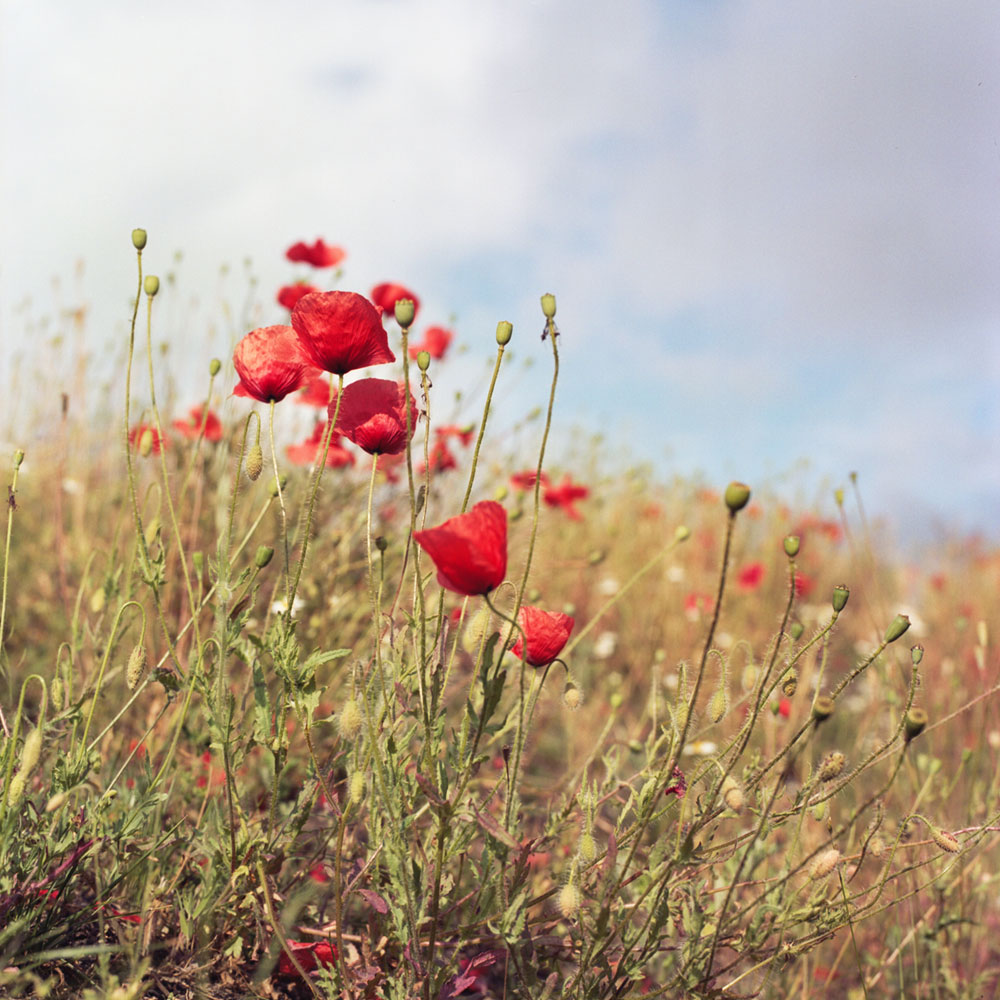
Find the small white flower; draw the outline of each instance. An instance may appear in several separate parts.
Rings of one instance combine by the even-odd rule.
[[[612,596],[617,593],[620,588],[619,582],[614,577],[606,577],[598,584],[598,592],[605,596]]]
[[[611,657],[615,652],[617,645],[617,634],[609,631],[603,631],[598,637],[594,646],[594,656],[599,659],[606,659]]]
[[[685,746],[683,752],[686,755],[709,756],[715,753],[717,749],[717,744],[709,740],[700,740]]]
[[[671,583],[679,583],[683,581],[685,577],[685,570],[683,566],[679,564],[673,564],[667,568],[666,575],[666,579]]]

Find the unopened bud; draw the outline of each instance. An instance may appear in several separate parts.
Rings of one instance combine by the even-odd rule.
[[[195,551],[192,555],[192,561],[195,573],[199,578],[204,574],[204,554],[200,551]]]
[[[55,794],[47,801],[44,811],[47,813],[51,813],[59,809],[66,801],[68,797],[67,793],[64,791]]]
[[[715,691],[708,703],[707,712],[709,720],[714,724],[720,722],[727,712],[728,706],[728,695],[725,687],[721,687]]]
[[[131,235],[133,246],[140,251],[145,248],[147,241],[147,235],[146,230],[139,228],[133,230]]]
[[[901,614],[897,614],[893,621],[887,629],[884,636],[884,642],[887,644],[894,642],[904,634],[910,626],[910,619],[905,615]]]
[[[961,846],[959,842],[951,833],[931,827],[931,833],[932,839],[941,849],[949,853],[957,853],[961,850]]]
[[[830,696],[820,696],[815,699],[812,708],[812,716],[817,722],[821,722],[827,719],[833,714],[835,707],[835,702]]]
[[[739,782],[730,774],[724,779],[721,789],[722,798],[727,807],[733,811],[739,813],[742,809],[745,803],[745,797],[743,789]]]
[[[8,807],[15,807],[20,801],[23,796],[26,783],[26,775],[24,771],[20,769],[10,780],[7,792],[7,799]]]
[[[597,853],[597,847],[596,842],[591,832],[587,831],[581,835],[579,846],[579,855],[582,861],[588,864],[595,860]]]
[[[581,894],[579,888],[576,886],[575,881],[571,880],[561,889],[558,895],[558,907],[563,917],[567,919],[572,919],[580,909],[581,903]]]
[[[556,315],[556,300],[554,295],[548,293],[541,295],[541,305],[543,313],[546,318],[551,319]]]
[[[783,544],[784,550],[786,554],[790,559],[794,559],[798,555],[800,547],[800,536],[790,535],[785,537]]]
[[[904,724],[904,736],[907,744],[922,733],[926,726],[928,721],[928,717],[925,710],[918,708],[912,708],[906,713]]]
[[[159,278],[153,274],[145,276],[143,285],[144,291],[148,297],[152,298],[159,292]]]
[[[793,622],[789,629],[789,633],[793,641],[797,641],[803,633],[804,629],[803,625],[799,622]]]
[[[352,697],[344,705],[340,713],[339,726],[341,734],[345,739],[352,740],[360,733],[363,722],[363,718],[361,710],[356,699]]]
[[[846,585],[839,585],[833,589],[832,602],[833,610],[839,614],[847,604],[850,592]]]
[[[510,341],[512,336],[513,328],[511,323],[506,321],[500,321],[497,326],[496,333],[496,340],[498,345],[503,346],[507,345]]]
[[[57,675],[53,680],[50,686],[50,697],[56,712],[60,712],[64,707],[64,700],[65,694],[64,685],[61,676]]]
[[[733,481],[726,487],[724,498],[726,505],[733,514],[744,508],[749,501],[751,493],[750,487],[741,482]]]
[[[416,359],[418,368],[422,372],[426,372],[429,367],[431,359],[430,353],[425,350],[421,350],[417,355]]]
[[[351,802],[356,803],[360,802],[364,797],[366,789],[366,784],[364,772],[356,771],[351,775],[349,787],[349,794]]]
[[[798,678],[797,671],[793,668],[788,671],[784,677],[781,684],[782,691],[787,697],[791,698],[795,693],[797,688]]]
[[[839,776],[843,771],[846,764],[846,758],[844,754],[838,751],[833,751],[823,759],[818,770],[818,778],[820,782],[827,782],[832,780]]]
[[[563,691],[563,703],[569,710],[574,711],[581,706],[583,698],[582,693],[578,687],[570,681],[566,685]]]
[[[816,881],[827,876],[835,869],[841,858],[841,852],[834,848],[830,848],[817,856],[809,867],[809,876]]]
[[[15,450],[13,458],[13,465],[15,470],[19,469],[24,460],[25,454],[21,448]]]
[[[922,660],[924,652],[924,648],[918,644],[911,647],[911,657],[913,665],[919,665]]]
[[[282,473],[279,478],[272,478],[270,485],[270,493],[273,498],[278,497],[280,491],[284,489],[287,483],[287,474]]]
[[[259,442],[253,444],[248,452],[245,464],[245,470],[248,478],[252,481],[256,481],[259,477],[263,468],[263,452]]]
[[[32,771],[37,764],[40,757],[42,742],[42,733],[40,727],[35,727],[26,737],[23,745],[20,764],[21,771],[27,775]]]
[[[407,329],[412,325],[415,315],[415,305],[412,299],[400,299],[395,303],[394,310],[395,318],[397,322],[403,329]]]
[[[274,549],[268,546],[262,545],[258,547],[255,555],[254,564],[257,569],[264,569],[270,562],[274,554]]]
[[[126,668],[126,680],[127,686],[130,691],[134,691],[138,684],[145,670],[146,664],[146,652],[144,643],[141,642],[136,644],[131,653]]]
[[[675,530],[674,536],[676,542],[681,542],[685,541],[689,538],[691,533],[689,528],[683,525],[679,525]]]
[[[138,452],[142,458],[146,458],[152,453],[154,439],[152,429],[145,428],[139,438]]]
[[[212,358],[209,367],[210,377],[216,377],[221,369],[221,361],[217,358]]]

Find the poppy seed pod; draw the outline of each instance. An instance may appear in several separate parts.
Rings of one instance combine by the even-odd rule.
[[[783,544],[784,550],[789,559],[793,559],[798,555],[800,547],[800,536],[790,535],[785,537]]]
[[[417,352],[416,360],[418,368],[422,372],[426,372],[429,368],[431,357],[430,353],[425,350]]]
[[[733,481],[726,487],[724,498],[726,505],[732,514],[734,514],[745,507],[749,501],[751,494],[751,488],[742,482]]]
[[[850,592],[848,587],[842,584],[834,588],[832,598],[832,606],[834,611],[839,614],[847,604]]]
[[[416,308],[413,300],[404,298],[396,301],[394,305],[394,315],[397,322],[403,329],[408,329],[414,321]]]
[[[513,328],[511,323],[506,321],[500,321],[497,326],[496,335],[496,340],[498,345],[503,346],[507,345],[510,341],[512,336]]]
[[[140,251],[145,248],[147,241],[147,234],[145,230],[140,228],[137,228],[132,231],[131,237],[134,248]]]
[[[922,660],[924,653],[924,648],[919,643],[911,648],[911,658],[913,665],[919,665]]]
[[[268,546],[262,545],[257,548],[254,561],[256,569],[264,569],[270,562],[274,553],[274,549]]]
[[[548,293],[541,295],[541,306],[543,313],[546,318],[551,319],[556,315],[556,300],[554,295]]]
[[[898,614],[887,629],[884,636],[884,642],[887,644],[894,642],[899,638],[907,631],[911,624],[909,619],[906,615]]]
[[[835,707],[835,702],[830,696],[821,696],[817,697],[812,707],[812,717],[818,722],[824,721],[833,714]]]
[[[907,744],[921,734],[927,725],[928,719],[927,713],[923,709],[917,708],[912,708],[906,713],[904,724],[904,736]]]
[[[159,290],[159,278],[155,275],[147,275],[144,279],[143,287],[146,295],[151,298],[155,296]]]
[[[217,376],[221,368],[221,362],[217,357],[210,360],[209,370],[210,376],[213,377]]]

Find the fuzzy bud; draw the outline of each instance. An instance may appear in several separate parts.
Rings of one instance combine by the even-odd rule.
[[[724,498],[726,505],[733,515],[745,507],[749,501],[751,493],[751,488],[742,482],[733,481],[726,487]]]
[[[68,797],[67,793],[63,791],[55,794],[48,801],[44,809],[45,813],[51,813],[56,811],[64,805]]]
[[[844,770],[846,763],[846,758],[844,754],[838,751],[833,751],[824,758],[819,767],[818,772],[818,778],[820,782],[828,782],[838,777]]]
[[[13,808],[19,803],[24,794],[26,782],[26,774],[23,770],[19,770],[10,780],[7,793],[7,799],[8,807]]]
[[[904,634],[910,626],[910,619],[905,615],[901,614],[897,614],[893,621],[887,629],[884,636],[884,642],[887,644],[894,642]]]
[[[357,803],[363,800],[366,788],[365,774],[360,771],[355,771],[351,776],[349,786],[349,795],[351,803]]]
[[[148,297],[152,298],[158,293],[160,284],[159,279],[156,275],[147,275],[144,279],[143,287],[145,292]]]
[[[724,780],[721,787],[721,794],[724,802],[728,808],[737,813],[741,811],[745,803],[745,797],[743,789],[739,782],[732,775],[728,775]]]
[[[793,622],[789,629],[789,633],[793,641],[797,641],[803,633],[804,629],[803,625],[799,622]]]
[[[833,714],[835,707],[835,702],[830,696],[820,696],[815,699],[812,708],[812,717],[818,723],[824,721]]]
[[[134,691],[138,684],[146,668],[146,654],[145,645],[141,642],[136,644],[131,653],[126,668],[126,680],[127,686],[130,691]]]
[[[213,358],[210,362],[209,369],[210,377],[216,377],[221,369],[221,361],[217,358]]]
[[[581,706],[583,699],[582,692],[572,681],[568,681],[564,689],[562,697],[564,705],[571,711],[575,711]]]
[[[879,836],[874,836],[869,842],[868,851],[874,858],[879,859],[884,855],[886,848],[886,844],[883,838]]]
[[[714,692],[709,702],[707,708],[707,714],[710,721],[714,724],[720,722],[727,712],[728,706],[728,693],[725,687],[721,687]]]
[[[354,740],[362,730],[363,718],[361,710],[356,699],[352,697],[344,705],[339,716],[339,726],[341,734],[346,740]]]
[[[26,737],[23,745],[20,764],[21,772],[26,775],[30,773],[38,763],[42,746],[42,733],[40,727],[35,727]]]
[[[811,879],[818,880],[824,878],[830,874],[836,867],[841,859],[841,852],[835,848],[831,848],[824,851],[815,858],[809,868],[809,875]]]
[[[911,708],[906,715],[904,723],[904,736],[907,744],[921,734],[927,725],[928,717],[925,710],[918,708]]]
[[[541,306],[543,314],[546,318],[551,319],[556,315],[556,300],[554,295],[548,293],[541,295]]]
[[[581,836],[579,844],[579,856],[582,861],[588,864],[594,861],[597,856],[597,845],[592,833],[586,830]]]
[[[473,615],[466,628],[461,640],[462,647],[468,653],[473,654],[480,645],[493,630],[493,619],[489,607],[483,606]]]
[[[800,547],[800,536],[790,535],[785,537],[783,544],[784,550],[789,559],[793,559],[798,555]]]
[[[258,547],[255,555],[254,564],[257,569],[262,570],[269,564],[274,554],[274,549],[268,546],[262,545]]]
[[[64,700],[65,694],[64,685],[61,677],[58,674],[53,680],[50,686],[50,696],[54,709],[58,712],[64,708]]]
[[[941,849],[949,853],[957,853],[961,850],[961,846],[959,842],[951,833],[931,827],[931,833],[932,839]]]
[[[270,493],[273,499],[279,497],[279,492],[284,489],[287,483],[287,474],[281,474],[280,479],[276,477],[271,479],[270,486]]]
[[[429,367],[431,359],[430,353],[425,350],[421,350],[417,355],[416,360],[418,368],[422,372],[426,372]]]
[[[132,231],[131,237],[134,248],[140,251],[145,248],[147,241],[147,234],[145,230],[140,228],[137,228]]]
[[[253,444],[248,453],[245,464],[245,470],[248,478],[252,481],[256,481],[259,477],[263,468],[263,452],[259,442]]]
[[[415,315],[415,305],[412,299],[400,299],[395,303],[394,310],[394,315],[397,322],[404,330],[409,328],[413,323]]]
[[[846,585],[841,584],[834,588],[832,598],[832,602],[833,610],[839,614],[844,608],[848,601],[850,591]]]
[[[571,919],[576,915],[580,908],[582,900],[580,891],[573,880],[565,884],[558,894],[558,907],[563,917],[567,919]]]

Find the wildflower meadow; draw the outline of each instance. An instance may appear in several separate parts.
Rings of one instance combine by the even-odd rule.
[[[170,285],[144,267],[156,237],[136,229],[121,245],[137,262],[126,336],[106,396],[84,406],[34,393],[24,372],[0,413],[7,490],[0,631],[0,996],[96,1000],[280,998],[528,998],[992,997],[1000,986],[1000,725],[996,639],[1000,551],[957,537],[911,561],[881,550],[856,477],[811,502],[792,507],[763,483],[710,483],[621,466],[596,445],[563,453],[554,445],[562,353],[574,351],[573,330],[559,331],[556,297],[542,294],[537,328],[476,330],[424,312],[415,291],[394,282],[353,291],[345,251],[320,239],[287,249],[288,279],[214,355],[206,349],[200,385],[178,385],[159,346]],[[518,355],[551,372],[549,392],[505,434],[492,433]],[[433,385],[461,351],[490,365],[479,389],[451,397]]]

